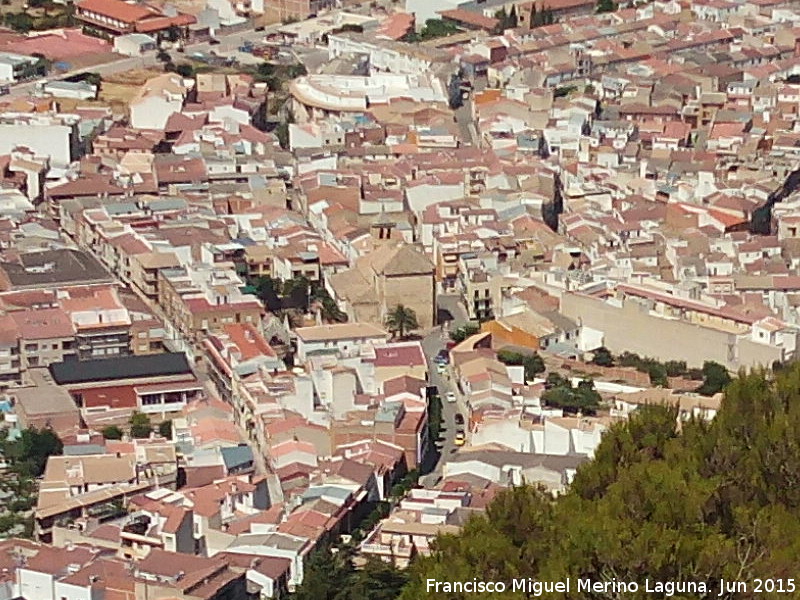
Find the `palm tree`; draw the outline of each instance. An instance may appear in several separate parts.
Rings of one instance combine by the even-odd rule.
[[[402,338],[410,331],[419,328],[417,317],[414,310],[399,304],[387,314],[385,322],[386,326],[392,334]]]

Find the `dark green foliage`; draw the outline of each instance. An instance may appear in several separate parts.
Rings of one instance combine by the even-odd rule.
[[[555,17],[551,9],[545,7],[541,10],[537,10],[535,2],[532,6],[529,25],[531,29],[538,27],[549,25],[555,23]]]
[[[326,545],[312,552],[305,566],[303,583],[292,596],[292,600],[391,600],[397,598],[409,578],[406,573],[377,559],[369,559],[360,571],[353,567],[353,548],[346,546],[336,548]]]
[[[479,326],[472,324],[466,324],[450,332],[450,337],[452,341],[459,343],[476,334],[479,333],[480,329]]]
[[[567,413],[574,414],[579,412],[585,415],[594,415],[602,399],[595,389],[594,384],[589,378],[579,382],[577,386],[573,386],[569,381],[562,378],[561,382],[557,382],[549,377],[546,384],[549,388],[542,395],[542,401],[548,406],[561,409]]]
[[[580,468],[570,491],[557,499],[530,487],[514,488],[500,493],[485,515],[472,518],[458,536],[440,536],[433,554],[415,562],[401,600],[432,600],[443,596],[426,592],[426,578],[443,581],[494,580],[528,577],[549,581],[580,577],[602,582],[614,577],[618,581],[704,581],[711,586],[706,596],[692,593],[671,596],[683,600],[705,597],[732,600],[770,596],[731,594],[717,596],[716,583],[720,580],[748,581],[756,577],[793,577],[800,552],[800,445],[800,365],[788,365],[770,380],[764,371],[740,376],[727,386],[722,406],[713,422],[683,421],[678,428],[676,407],[643,406],[628,422],[613,427],[603,439],[593,461]],[[621,598],[637,600],[654,597],[641,591],[619,595],[582,595],[574,593],[553,598]],[[508,593],[499,595],[469,594],[469,598],[525,599],[526,595]],[[798,598],[797,592],[780,597]],[[456,594],[447,598],[466,598]]]
[[[193,78],[195,75],[195,71],[191,64],[185,63],[180,63],[175,66],[175,72],[185,78]]]
[[[371,513],[360,523],[359,527],[362,537],[372,531],[381,520],[389,516],[391,509],[390,503],[386,501],[382,501],[377,503],[377,504]]]
[[[525,375],[525,379],[529,381],[533,380],[537,375],[543,373],[546,369],[544,362],[540,355],[536,352],[529,354],[524,354],[505,350],[501,350],[496,354],[499,361],[507,365],[520,365],[524,367]]]
[[[403,498],[406,494],[418,484],[419,474],[416,469],[412,469],[399,481],[393,486],[390,492],[390,496],[396,500]]]
[[[496,33],[501,34],[508,29],[515,29],[518,25],[518,17],[516,11],[516,5],[512,5],[511,11],[506,11],[505,6],[495,13],[495,17],[498,21],[498,25],[496,27]]]
[[[702,371],[703,377],[703,384],[698,390],[699,393],[707,396],[711,396],[723,390],[732,380],[726,368],[718,363],[712,361],[708,361],[704,363]]]
[[[428,404],[428,421],[429,439],[433,442],[437,441],[440,437],[442,422],[442,403],[441,399],[437,394],[429,399]]]
[[[596,8],[597,12],[600,13],[615,12],[617,8],[617,4],[612,0],[598,0]]]
[[[687,365],[685,361],[666,361],[664,365],[666,372],[669,377],[676,377],[684,375],[687,373]]]
[[[554,98],[565,97],[577,91],[578,89],[576,86],[572,85],[565,86],[559,87],[554,90],[553,95]]]
[[[614,367],[614,359],[612,353],[608,349],[604,347],[600,347],[593,352],[592,363],[599,366],[606,367]]]
[[[115,425],[111,425],[103,428],[102,433],[104,439],[111,440],[121,440],[124,434],[123,430],[119,427]]]
[[[161,437],[172,440],[172,420],[165,420],[160,423],[158,427],[158,432]]]
[[[390,310],[385,319],[385,325],[392,334],[402,338],[411,331],[419,328],[419,324],[414,310],[401,304],[399,304]]]
[[[49,456],[62,454],[63,444],[55,432],[50,429],[43,429],[29,428],[22,431],[18,439],[11,441],[5,437],[0,444],[3,453],[10,465],[11,471],[17,474],[21,479],[42,476]]]
[[[662,363],[655,359],[648,357],[641,357],[635,353],[631,353],[626,351],[617,357],[617,364],[624,367],[635,367],[638,371],[649,374],[651,385],[657,386],[668,387],[668,382],[667,377],[676,377],[685,375],[688,373],[685,361],[669,361]]]
[[[5,24],[12,29],[21,33],[27,33],[34,28],[34,22],[32,17],[26,13],[6,13],[3,17]]]
[[[307,278],[302,276],[285,281],[265,276],[250,283],[256,288],[256,293],[270,312],[279,313],[284,309],[292,308],[304,311],[308,311],[314,304],[318,304],[323,320],[330,322],[347,322],[347,315],[341,311],[335,301],[321,283],[311,281]]]
[[[289,65],[279,64],[274,64],[265,62],[258,65],[253,75],[256,81],[266,83],[270,91],[278,91],[282,89],[284,84],[296,78],[308,74],[305,66],[301,64],[293,64]]]
[[[135,412],[131,415],[129,422],[130,426],[130,435],[134,438],[149,438],[153,429],[152,424],[148,415],[143,413]]]
[[[419,32],[412,32],[406,35],[402,40],[403,41],[411,43],[434,39],[448,36],[459,32],[458,28],[454,23],[440,19],[427,19],[424,26]]]

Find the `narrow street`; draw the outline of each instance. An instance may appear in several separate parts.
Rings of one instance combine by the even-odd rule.
[[[443,374],[438,373],[436,364],[433,360],[441,349],[445,348],[447,343],[450,339],[447,332],[462,325],[467,321],[466,312],[460,304],[458,296],[452,295],[441,295],[436,299],[439,308],[440,322],[447,321],[448,329],[444,331],[438,327],[429,332],[421,341],[428,362],[429,378],[429,383],[438,387],[440,397],[442,401],[442,414],[441,439],[436,445],[439,452],[430,460],[437,460],[430,472],[420,478],[420,483],[426,487],[433,487],[442,476],[443,465],[457,448],[454,441],[456,431],[455,416],[459,412],[466,417],[465,406],[452,380],[449,364],[447,371]],[[446,394],[451,391],[456,392],[457,403],[447,403]]]

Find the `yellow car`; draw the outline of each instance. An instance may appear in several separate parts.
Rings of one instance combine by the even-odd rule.
[[[462,446],[465,444],[466,440],[464,432],[460,431],[458,432],[457,432],[455,436],[454,443],[457,446]]]

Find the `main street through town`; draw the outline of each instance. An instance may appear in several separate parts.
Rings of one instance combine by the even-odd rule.
[[[466,415],[466,406],[452,378],[450,366],[444,374],[439,374],[434,359],[441,349],[445,348],[450,338],[447,332],[467,323],[467,314],[456,295],[440,295],[437,300],[440,324],[445,324],[447,329],[435,328],[426,335],[421,342],[428,362],[429,384],[438,387],[442,403],[442,419],[441,440],[436,444],[438,453],[428,460],[437,460],[431,471],[419,480],[424,487],[433,487],[442,476],[443,465],[456,450],[455,441],[456,426],[454,416],[458,413]],[[457,401],[453,403],[447,402],[446,393],[455,392]]]

